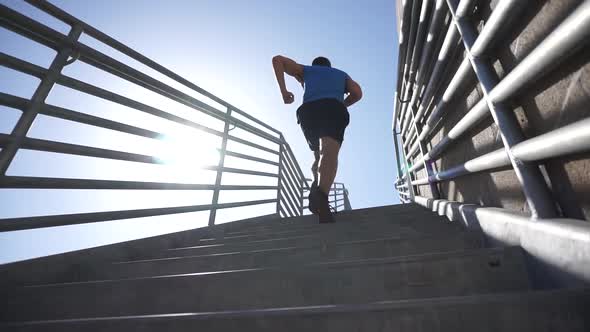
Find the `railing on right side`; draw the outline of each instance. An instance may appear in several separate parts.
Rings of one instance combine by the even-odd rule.
[[[548,159],[590,151],[590,119],[584,119],[532,138],[526,138],[509,103],[527,85],[540,79],[590,41],[590,1],[583,1],[515,67],[500,80],[493,66],[499,51],[491,46],[509,29],[503,29],[527,8],[527,2],[519,0],[499,0],[479,33],[470,19],[474,14],[478,1],[470,0],[407,1],[402,1],[397,90],[395,96],[393,134],[398,170],[395,186],[402,202],[415,202],[450,218],[483,228],[491,236],[502,241],[521,245],[547,265],[556,266],[580,279],[590,281],[590,229],[587,223],[569,219],[558,219],[560,210],[541,172],[540,164]],[[440,183],[481,172],[493,172],[510,168],[514,170],[531,214],[530,218],[501,209],[444,200],[439,190]],[[468,139],[469,131],[490,116],[503,142],[502,148],[436,172],[433,166],[457,140]],[[474,77],[478,80],[482,98],[438,141],[434,140],[437,126],[446,121],[451,99],[460,93],[462,83]],[[449,72],[454,55],[461,50],[465,51],[465,57],[455,73]],[[447,85],[443,85],[445,76],[452,77]],[[429,198],[424,195],[424,187],[429,187]],[[545,242],[548,232],[553,237],[550,242]]]
[[[330,189],[329,198],[329,202],[333,212],[347,211],[352,209],[349,198],[349,194],[348,190],[343,183],[338,182],[334,182]],[[309,190],[313,181],[313,179],[306,179],[307,186],[304,190],[304,201],[305,209],[307,209],[309,204],[308,200]]]

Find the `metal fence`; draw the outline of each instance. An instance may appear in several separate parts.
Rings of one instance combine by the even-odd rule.
[[[88,213],[0,219],[0,231],[8,231],[155,216],[201,211],[209,211],[209,225],[215,224],[216,210],[272,203],[276,203],[276,213],[282,217],[303,215],[305,192],[309,186],[289,145],[279,131],[222,100],[118,41],[74,17],[48,2],[40,0],[27,0],[26,2],[70,26],[69,34],[65,35],[4,5],[0,5],[0,26],[50,48],[58,52],[49,68],[43,68],[19,58],[0,52],[0,65],[35,77],[41,80],[31,99],[27,99],[0,92],[0,104],[21,111],[21,115],[11,134],[0,134],[0,188],[28,189],[165,190],[202,190],[213,191],[211,204]],[[218,164],[202,168],[216,172],[215,184],[199,184],[32,177],[5,175],[18,150],[29,150],[140,163],[158,164],[163,162],[158,156],[147,155],[26,137],[38,114],[156,140],[162,138],[162,133],[142,128],[140,123],[136,126],[106,119],[45,103],[50,92],[56,84],[194,129],[221,138]],[[64,75],[61,70],[75,61],[80,61],[193,109],[223,122],[223,131],[213,129],[185,118],[86,82]],[[225,108],[220,110],[81,42],[80,37],[84,33],[111,48],[167,77]],[[239,190],[245,193],[257,190],[277,190],[277,198],[233,203],[219,203],[219,194],[225,190]],[[228,173],[243,174],[277,179],[276,185],[222,185],[222,176]],[[266,172],[255,170],[226,167],[224,162],[227,156],[273,166],[277,172]],[[232,141],[276,156],[274,160],[229,150],[226,145]],[[273,148],[230,134],[234,127],[272,143]],[[340,191],[346,195],[346,190],[341,186],[333,192]]]
[[[476,27],[472,20],[480,2],[472,0],[401,0],[401,16],[398,75],[393,123],[393,136],[399,176],[394,184],[403,203],[414,202],[454,221],[462,222],[466,227],[482,230],[490,244],[521,246],[530,258],[531,270],[543,280],[543,287],[582,285],[590,281],[590,224],[581,220],[563,218],[541,171],[541,164],[549,159],[590,150],[590,119],[584,119],[529,139],[525,136],[509,103],[515,97],[529,84],[542,78],[571,56],[581,46],[590,41],[590,1],[580,1],[573,11],[508,73],[500,80],[493,66],[500,51],[497,43],[509,29],[505,29],[526,10],[530,2],[519,0],[499,0],[484,24]],[[442,182],[484,172],[489,174],[506,169],[514,170],[530,211],[531,216],[501,208],[481,206],[465,197],[466,202],[452,201],[441,197]],[[491,116],[503,144],[502,148],[461,163],[436,170],[438,160],[451,155],[448,149],[461,140],[469,139],[474,127]],[[450,117],[452,99],[458,96],[467,81],[471,81],[475,76],[482,98],[440,139],[438,131]],[[454,73],[452,62],[458,51],[465,51],[465,57]]]
[[[500,0],[479,33],[470,20],[477,2],[472,0],[423,1],[404,1],[400,34],[398,76],[393,128],[399,174],[395,184],[402,202],[422,201],[421,188],[429,186],[434,200],[441,199],[437,183],[479,172],[492,172],[510,167],[515,171],[533,218],[553,218],[559,215],[558,208],[543,177],[539,164],[548,159],[590,150],[590,119],[582,120],[536,137],[526,138],[508,102],[529,84],[543,77],[590,39],[590,1],[584,1],[507,75],[500,80],[493,67],[494,53],[493,45],[507,30],[501,28],[526,9],[526,1],[514,0]],[[447,149],[460,139],[469,139],[469,130],[488,116],[492,117],[505,147],[446,169],[435,171],[433,164],[444,155]],[[431,143],[435,127],[445,121],[445,114],[452,111],[449,107],[450,100],[459,93],[461,84],[474,75],[477,79],[483,96],[453,128],[437,144]],[[447,72],[453,56],[458,50],[465,50],[466,56],[455,73]],[[452,77],[447,86],[441,86],[444,76]],[[404,172],[399,160],[405,160],[408,166]],[[426,169],[426,176],[418,177],[421,169]]]
[[[339,182],[335,182],[332,186],[329,195],[329,202],[333,212],[347,211],[352,209],[349,199],[349,194],[344,184]],[[309,191],[309,187],[304,188],[305,196],[305,201],[308,205],[307,198]],[[313,180],[311,179],[306,179],[307,183],[310,187]]]

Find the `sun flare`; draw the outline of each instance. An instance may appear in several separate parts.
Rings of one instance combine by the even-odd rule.
[[[220,145],[220,138],[200,131],[192,130],[190,131],[178,132],[167,134],[161,137],[159,147],[156,155],[164,165],[170,168],[175,174],[175,178],[182,182],[191,182],[203,180],[204,169],[210,166],[217,166],[219,161],[220,155],[219,151]]]

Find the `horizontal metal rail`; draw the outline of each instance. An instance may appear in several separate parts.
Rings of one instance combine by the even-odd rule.
[[[247,202],[217,204],[199,205],[144,209],[102,212],[72,214],[48,216],[4,219],[0,219],[0,231],[11,231],[38,228],[61,226],[70,225],[128,219],[176,214],[211,210],[212,208],[221,209],[273,203],[277,203],[277,199],[267,199]]]
[[[66,12],[46,1],[40,0],[25,0],[30,4],[40,9],[62,21],[72,26],[78,25],[82,27],[84,33],[100,41],[127,56],[147,66],[206,97],[216,102],[253,121],[257,124],[277,134],[281,134],[278,130],[265,123],[216,96],[177,74],[129,47],[109,36],[95,28],[76,18]]]
[[[277,190],[278,186],[235,185],[221,185],[217,186],[210,184],[198,184],[176,183],[154,182],[127,181],[111,180],[77,179],[34,177],[10,176],[6,176],[0,179],[0,188],[39,189],[79,189],[140,190],[212,190],[216,189],[223,190]]]
[[[436,46],[429,44],[432,40],[438,40],[440,49],[439,58],[433,60],[434,69],[423,72],[430,77],[411,77],[406,69],[399,72],[396,96],[403,96],[402,100],[396,99],[393,125],[394,137],[399,126],[402,151],[396,150],[396,158],[409,167],[400,171],[394,185],[402,201],[416,201],[422,191],[420,187],[454,179],[480,172],[492,172],[509,168],[515,169],[533,218],[550,218],[556,216],[555,203],[537,166],[549,159],[590,151],[590,119],[584,119],[531,138],[524,137],[511,110],[502,105],[523,91],[526,87],[549,73],[590,41],[590,2],[582,2],[522,60],[501,79],[497,78],[491,64],[495,60],[493,52],[498,52],[493,46],[509,30],[504,27],[514,20],[525,8],[525,3],[517,0],[502,0],[497,3],[478,34],[470,20],[476,8],[471,0],[445,0],[453,21],[447,30],[433,29],[437,24],[421,27],[435,33],[427,39],[408,28],[416,28],[425,22],[414,8],[418,2],[404,2],[403,12],[403,44],[411,46],[413,50]],[[427,166],[442,158],[455,142],[465,138],[475,126],[491,115],[494,120],[505,147],[456,165],[451,165],[432,173],[422,170]],[[439,124],[445,122],[450,103],[462,93],[465,82],[474,78],[478,81],[482,97],[454,126],[435,143],[431,141]],[[460,39],[467,54],[455,72],[440,68],[450,68],[448,55],[453,53],[456,43]],[[408,87],[421,85],[423,81],[427,82],[423,99],[415,98],[407,108],[403,103],[408,95]],[[400,50],[398,68],[408,68],[412,63],[409,49]],[[443,74],[451,75],[449,85],[441,86]],[[419,147],[423,143],[431,148],[424,150]],[[418,111],[411,115],[411,107]],[[439,96],[435,95],[438,90],[443,93]]]
[[[206,204],[172,207],[0,219],[0,231],[8,231],[59,226],[202,211],[210,211],[209,225],[215,224],[216,210],[274,203],[278,216],[287,217],[303,215],[304,192],[310,188],[293,153],[280,131],[239,109],[129,47],[46,1],[40,0],[26,0],[34,7],[71,26],[70,34],[65,35],[4,5],[0,5],[0,26],[58,52],[51,67],[44,68],[0,51],[0,65],[42,80],[31,100],[0,91],[0,105],[21,111],[20,120],[11,134],[0,134],[0,188],[10,189],[95,190],[205,190],[214,192],[211,204]],[[63,86],[93,97],[132,109],[178,125],[220,138],[218,165],[205,165],[194,171],[216,171],[215,183],[186,183],[130,181],[102,179],[62,178],[10,175],[5,174],[17,152],[25,150],[148,164],[167,164],[159,155],[147,155],[92,146],[28,137],[27,132],[39,114],[88,126],[160,141],[167,133],[142,128],[142,123],[124,123],[84,113],[84,110],[74,110],[46,103],[45,99],[55,85]],[[218,130],[101,87],[63,74],[62,69],[76,61],[80,61],[205,115],[220,122],[225,129]],[[125,63],[78,41],[82,33],[190,89],[198,98],[177,89]],[[219,204],[220,191],[237,191],[245,192],[276,191],[276,198]],[[230,173],[253,176],[257,179],[272,178],[277,181],[275,185],[222,184],[222,175]],[[226,166],[226,157],[232,157],[266,166],[263,170]],[[239,150],[239,145],[228,150],[228,141],[240,144],[271,156],[246,153]],[[230,133],[235,127],[270,144],[254,142],[238,133]],[[222,110],[208,104],[201,99],[223,106]]]

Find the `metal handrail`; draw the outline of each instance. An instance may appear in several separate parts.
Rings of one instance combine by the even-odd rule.
[[[69,34],[65,35],[4,5],[0,5],[0,26],[57,51],[50,68],[43,68],[16,57],[0,52],[0,65],[40,79],[41,83],[31,98],[27,99],[0,92],[0,104],[21,111],[21,117],[11,134],[0,134],[0,188],[21,189],[94,189],[135,190],[213,190],[212,204],[142,209],[0,219],[0,231],[8,231],[77,224],[201,211],[209,211],[209,225],[215,224],[216,211],[220,209],[275,203],[277,216],[287,217],[304,215],[304,192],[309,186],[290,147],[281,132],[221,99],[120,42],[44,0],[25,0],[31,5],[65,23],[71,27]],[[22,149],[152,164],[163,164],[158,156],[138,154],[115,150],[27,137],[30,128],[38,114],[155,140],[161,139],[163,133],[145,129],[139,125],[127,124],[48,104],[45,99],[56,84],[181,125],[222,138],[218,150],[220,157],[217,165],[203,166],[203,170],[216,171],[215,184],[197,184],[38,177],[5,175],[17,152]],[[220,131],[108,90],[63,74],[63,68],[76,61],[80,61],[151,91],[159,95],[224,122],[224,130]],[[220,110],[159,80],[80,42],[82,33],[89,36],[184,86],[226,108]],[[219,203],[219,193],[225,190],[277,190],[277,198],[231,203]],[[221,184],[224,173],[244,174],[277,179],[277,185],[233,185]],[[224,161],[226,156],[257,162],[276,167],[276,172],[226,167]],[[228,141],[239,143],[276,156],[278,161],[227,149]],[[233,128],[238,128],[265,140],[271,144],[273,148],[246,140],[230,133]],[[244,121],[234,116],[239,115]]]
[[[330,205],[333,212],[347,211],[352,209],[349,198],[349,192],[343,183],[339,182],[334,182],[330,189],[328,196]],[[312,179],[306,178],[305,181],[310,186],[313,181]],[[305,192],[309,192],[310,187],[304,189]],[[304,208],[308,208],[307,204]],[[306,202],[308,197],[305,197]]]
[[[590,39],[590,2],[583,2],[510,72],[502,80],[498,79],[491,65],[489,52],[493,43],[505,29],[500,28],[524,9],[524,2],[517,0],[503,0],[498,3],[480,33],[467,21],[473,13],[474,2],[470,0],[446,0],[445,12],[450,13],[451,21],[449,29],[442,29],[440,6],[442,0],[421,2],[421,11],[436,10],[429,20],[419,17],[418,1],[404,3],[401,27],[400,51],[398,80],[396,95],[401,95],[405,101],[413,93],[410,103],[403,104],[396,102],[394,108],[394,145],[400,137],[402,152],[396,150],[396,158],[413,165],[404,171],[400,169],[395,185],[402,202],[414,201],[420,197],[420,186],[430,186],[435,196],[438,189],[436,183],[479,172],[491,172],[511,168],[515,171],[531,212],[532,218],[552,218],[558,216],[557,204],[552,197],[537,163],[548,159],[590,150],[590,119],[584,119],[536,137],[526,139],[513,114],[504,104],[510,98],[516,95],[523,87],[547,74],[560,63],[564,61]],[[470,129],[491,114],[504,142],[503,148],[438,171],[432,169],[431,164],[442,156],[449,147],[467,134]],[[464,82],[476,77],[484,95],[452,129],[429,150],[428,145],[436,125],[444,120],[449,104]],[[450,67],[450,53],[460,40],[463,45],[466,55],[438,100],[432,100],[434,91],[440,89],[443,78],[441,68]],[[431,66],[422,66],[426,61],[421,61],[421,71],[416,75],[412,70],[418,55],[430,55],[433,40],[438,40],[439,54]],[[433,34],[425,38],[422,32],[427,28]],[[426,176],[419,177],[418,171],[426,169]],[[398,126],[402,135],[395,135]]]
[[[425,0],[421,1],[404,1],[400,35],[399,68],[392,129],[397,163],[411,166],[404,169],[398,166],[398,174],[394,186],[402,203],[415,203],[451,220],[482,232],[489,243],[518,246],[527,254],[527,266],[549,282],[550,287],[570,287],[590,282],[590,222],[560,217],[557,199],[552,195],[539,166],[553,158],[590,151],[590,119],[586,118],[534,137],[526,137],[508,103],[528,85],[551,73],[560,62],[566,61],[579,48],[590,41],[590,1],[583,1],[508,73],[501,80],[492,66],[500,50],[491,46],[510,30],[505,28],[527,8],[525,0],[501,0],[496,3],[481,29],[475,29],[473,19],[481,20],[474,6],[478,2],[471,0]],[[506,169],[514,170],[530,211],[530,215],[504,208],[488,207],[467,197],[462,201],[453,201],[440,197],[439,183],[482,172],[491,173]],[[476,125],[490,116],[499,135],[502,139],[503,147],[454,165],[441,164],[443,169],[434,170],[432,164],[443,157],[455,143],[466,138]],[[474,79],[477,83],[481,97],[449,131],[446,114],[453,110],[452,104],[465,85]],[[419,73],[412,72],[419,55],[430,56],[432,48],[439,49],[438,57],[431,56],[432,62],[421,61]],[[465,52],[465,57],[457,68],[451,65],[452,55],[457,49]],[[441,2],[447,2],[443,12],[451,19],[447,30],[439,19]],[[428,20],[418,15],[420,10],[434,12]],[[421,33],[427,29],[432,33],[426,37]],[[397,102],[409,99],[409,104]],[[429,40],[436,41],[436,45],[429,44]],[[423,190],[428,185],[432,191]]]

